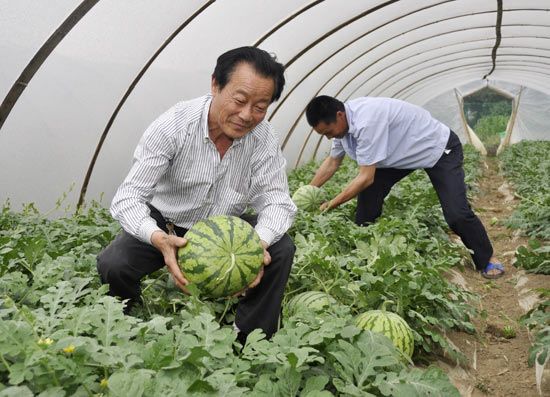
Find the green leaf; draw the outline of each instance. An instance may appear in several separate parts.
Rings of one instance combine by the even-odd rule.
[[[139,397],[143,396],[145,390],[155,373],[156,372],[144,369],[139,369],[126,372],[117,372],[111,375],[108,380],[108,387],[112,396],[121,397],[125,397],[130,396],[135,397]]]
[[[330,353],[335,359],[334,368],[341,382],[335,385],[339,391],[354,394],[360,392],[369,393],[372,389],[372,384],[377,374],[387,368],[402,365],[399,358],[399,354],[389,339],[379,334],[364,330],[353,344],[343,340],[339,340]],[[342,390],[339,385],[346,385]]]
[[[460,397],[460,394],[454,385],[453,386],[446,374],[440,368],[431,367],[425,371],[414,368],[410,371],[406,370],[401,371],[399,375],[392,373],[386,374],[385,380],[380,383],[379,387],[382,394],[386,396],[401,397],[445,396],[446,397]]]
[[[324,390],[325,386],[328,384],[329,380],[328,376],[324,375],[319,375],[307,378],[306,383],[301,393],[302,396],[306,397],[316,397],[314,396],[322,397],[324,394],[317,394]],[[328,397],[333,394],[327,391],[325,392]]]
[[[196,380],[191,384],[187,390],[187,392],[192,393],[211,393],[216,391],[216,389],[206,381],[204,380],[199,379],[197,380]]]
[[[52,387],[40,393],[37,397],[65,397],[66,393],[62,387]]]
[[[12,386],[4,389],[0,391],[0,397],[33,397],[33,394],[30,389],[26,386]]]

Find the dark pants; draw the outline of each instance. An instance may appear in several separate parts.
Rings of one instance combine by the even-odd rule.
[[[242,334],[246,335],[257,328],[262,329],[269,338],[277,329],[283,295],[290,272],[296,247],[286,233],[279,241],[268,248],[272,260],[270,264],[265,267],[265,272],[259,285],[247,292],[245,297],[240,298],[237,309],[235,322]],[[124,299],[129,299],[129,305],[139,302],[141,293],[140,280],[145,276],[165,266],[162,254],[153,246],[142,242],[122,230],[113,241],[97,256],[97,267],[102,283],[109,283],[109,294]],[[159,227],[166,231],[166,222],[158,210],[151,206],[151,216],[156,220]],[[187,230],[176,226],[175,231],[178,236],[183,236]],[[255,217],[243,217],[242,218],[253,225],[257,222]]]
[[[468,202],[466,192],[466,185],[464,181],[463,158],[463,151],[459,138],[452,130],[446,148],[451,150],[449,154],[444,153],[435,165],[431,168],[425,169],[439,198],[445,219],[450,228],[461,238],[466,247],[473,251],[472,257],[477,269],[484,270],[494,252],[485,229],[482,223],[472,210]],[[397,182],[412,172],[413,170],[386,168],[376,169],[374,183],[359,194],[356,215],[356,224],[363,225],[374,222],[381,215],[384,199]]]

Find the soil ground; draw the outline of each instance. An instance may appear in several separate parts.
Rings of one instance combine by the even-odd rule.
[[[453,280],[480,297],[479,302],[471,302],[480,309],[481,315],[474,320],[477,332],[474,336],[459,332],[448,335],[449,339],[464,353],[468,360],[467,364],[458,365],[441,360],[439,364],[448,374],[463,396],[519,396],[523,397],[538,396],[550,396],[550,370],[546,368],[542,383],[542,395],[538,392],[535,377],[535,367],[528,367],[528,353],[532,338],[527,329],[518,323],[518,319],[537,303],[538,295],[534,290],[538,288],[550,288],[550,275],[527,274],[513,266],[515,250],[519,245],[526,244],[527,238],[521,236],[519,232],[508,229],[502,223],[512,212],[519,201],[514,197],[513,189],[499,172],[497,159],[489,157],[482,162],[483,174],[479,181],[478,192],[471,204],[486,228],[494,247],[495,255],[505,266],[506,272],[504,276],[496,280],[488,280],[484,278],[471,267],[453,273]],[[516,332],[516,336],[508,339],[504,337],[503,330],[504,326],[511,326]]]

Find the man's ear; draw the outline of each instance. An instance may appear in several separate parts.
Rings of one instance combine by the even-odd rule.
[[[336,121],[342,121],[342,122],[345,127],[346,131],[349,129],[349,126],[347,118],[346,113],[345,111],[337,111],[337,117]]]
[[[211,81],[211,93],[214,94],[218,92],[219,91],[219,87],[217,82],[214,76],[212,76]]]

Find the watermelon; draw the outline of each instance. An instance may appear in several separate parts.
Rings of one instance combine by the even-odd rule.
[[[360,328],[371,331],[381,333],[388,337],[399,350],[410,359],[412,356],[414,349],[414,337],[411,329],[405,320],[395,313],[383,309],[381,310],[373,310],[360,314],[356,319],[355,323]]]
[[[294,192],[292,199],[295,204],[299,209],[304,211],[311,212],[318,211],[320,206],[326,199],[326,194],[324,190],[318,187],[311,185],[303,185]]]
[[[326,293],[318,291],[307,291],[294,296],[291,298],[285,307],[287,316],[291,316],[295,314],[299,311],[304,309],[314,311],[318,311],[331,306],[337,303],[335,299],[330,295]]]
[[[231,296],[249,285],[257,276],[263,263],[264,251],[259,237],[251,225],[238,217],[221,215],[212,217],[198,222],[189,229],[185,236],[187,244],[178,250],[178,263],[186,279],[197,286],[203,295],[215,298]]]

